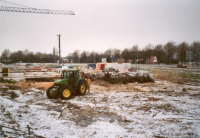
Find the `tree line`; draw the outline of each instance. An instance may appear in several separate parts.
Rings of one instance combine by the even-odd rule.
[[[60,60],[63,62],[84,63],[94,63],[101,62],[102,58],[106,58],[107,62],[115,62],[119,59],[123,59],[126,63],[127,62],[131,61],[133,63],[145,63],[146,59],[150,57],[151,56],[156,56],[157,58],[157,63],[162,63],[169,64],[181,62],[184,63],[189,61],[186,57],[186,52],[187,50],[192,51],[192,57],[191,62],[200,62],[200,42],[196,41],[190,44],[186,42],[177,43],[172,41],[170,41],[165,44],[160,44],[153,46],[155,45],[150,44],[146,45],[144,49],[139,49],[139,45],[134,45],[130,48],[126,48],[122,50],[116,48],[112,49],[108,49],[105,51],[100,53],[98,52],[92,51],[92,52],[75,50],[73,53],[69,53],[67,57],[62,57],[62,59],[68,59],[66,60]],[[19,50],[16,52],[12,52],[11,53],[9,49],[4,49],[4,50],[1,55],[0,60],[6,62],[15,62],[36,63],[54,63],[58,61],[59,60],[58,51],[54,46],[52,53],[48,54],[39,52],[35,53],[31,52],[27,49],[23,51]],[[140,59],[142,60],[137,60]]]
[[[10,63],[8,62],[13,63],[19,62],[30,63],[55,63],[56,59],[57,58],[59,57],[57,55],[49,54],[38,52],[37,53],[29,52],[29,50],[27,50],[27,49],[23,51],[19,50],[16,52],[10,52],[10,50],[8,49],[4,49],[4,51],[2,53],[1,58],[1,62],[6,63]]]
[[[150,57],[151,56],[156,56],[157,60],[157,63],[161,63],[170,64],[174,63],[183,62],[181,63],[189,62],[186,58],[186,52],[187,50],[192,51],[192,57],[191,62],[200,62],[200,42],[196,41],[190,44],[186,42],[178,43],[171,41],[170,41],[163,45],[162,44],[154,45],[150,44],[146,45],[144,49],[139,49],[139,45],[134,45],[130,48],[126,48],[123,50],[118,49],[114,48],[115,49],[109,49],[104,52],[100,53],[96,52],[90,52],[86,51],[80,52],[79,50],[75,50],[73,53],[69,53],[67,57],[70,60],[68,61],[73,60],[73,62],[78,63],[78,62],[83,63],[90,63],[101,62],[102,57],[103,58],[107,58],[107,62],[116,62],[117,59],[122,58],[126,61],[125,62],[131,61],[133,63],[145,63],[146,59]],[[143,60],[138,60],[138,59],[142,59]]]

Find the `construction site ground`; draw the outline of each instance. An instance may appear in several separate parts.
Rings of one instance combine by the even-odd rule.
[[[91,82],[91,87],[90,92],[83,96],[74,96],[71,100],[52,99],[48,99],[46,95],[46,90],[55,82],[28,82],[23,79],[19,79],[16,83],[12,84],[6,83],[0,83],[0,114],[0,125],[3,126],[0,130],[0,136],[15,137],[46,137],[50,138],[85,137],[95,137],[99,138],[106,137],[157,137],[200,137],[200,86],[183,83],[177,83],[161,80],[157,80],[153,83],[137,83],[139,82],[125,84],[121,83],[111,84],[106,81],[98,80]],[[30,135],[28,134],[27,125],[30,127]]]

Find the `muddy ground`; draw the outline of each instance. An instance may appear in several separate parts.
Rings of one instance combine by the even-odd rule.
[[[24,79],[13,84],[9,84],[1,83],[0,99],[1,113],[0,122],[5,126],[22,130],[18,134],[19,136],[27,131],[27,125],[31,125],[31,136],[34,137],[111,137],[200,137],[200,86],[195,86],[188,84],[181,84],[164,81],[155,81],[155,83],[132,83],[124,84],[120,83],[116,84],[110,84],[107,82],[98,80],[92,82],[90,92],[83,96],[76,96],[69,100],[54,99],[52,100],[47,98],[45,92],[47,88],[53,85],[53,82],[26,82]],[[17,134],[13,134],[3,133],[2,135],[12,136],[16,136]],[[12,130],[8,130],[3,128],[4,131],[16,131]],[[26,134],[25,137],[29,135]]]

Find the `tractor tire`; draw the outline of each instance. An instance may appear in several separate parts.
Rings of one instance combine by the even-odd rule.
[[[87,84],[85,80],[83,80],[79,82],[77,89],[78,94],[81,95],[85,95],[86,93],[87,88]]]
[[[47,97],[51,99],[55,99],[59,97],[59,90],[53,86],[52,86],[48,88],[46,92]],[[55,92],[55,89],[57,89],[57,92]]]
[[[66,100],[70,99],[72,96],[72,89],[68,86],[66,86],[61,90],[60,95],[61,99]]]

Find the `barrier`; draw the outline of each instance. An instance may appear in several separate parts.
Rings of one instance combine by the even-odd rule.
[[[95,71],[96,70],[101,70],[105,69],[105,67],[106,63],[97,63]]]
[[[41,68],[39,67],[34,67],[34,70],[41,71]]]
[[[131,67],[130,70],[132,72],[137,72],[138,68],[137,70],[137,67]]]
[[[30,68],[26,68],[25,71],[30,71]]]
[[[118,71],[122,73],[125,72],[129,72],[129,70],[127,69],[121,69]]]

